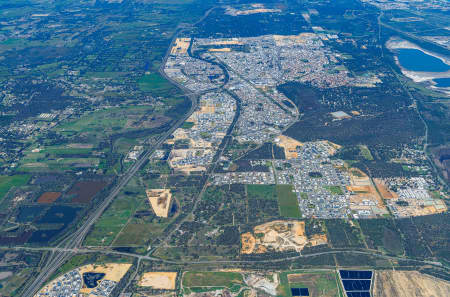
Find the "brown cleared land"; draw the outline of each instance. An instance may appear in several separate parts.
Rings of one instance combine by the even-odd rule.
[[[377,179],[375,179],[375,183],[383,199],[389,199],[398,198],[398,195],[394,192],[390,191],[387,187],[381,180]]]
[[[140,286],[147,287],[151,287],[155,289],[163,289],[174,290],[176,285],[176,280],[177,272],[146,272],[148,273],[144,273],[138,284]]]
[[[170,189],[153,189],[149,190],[145,190],[149,201],[154,211],[157,216],[167,218],[172,204],[172,195]]]
[[[278,220],[259,225],[254,227],[253,232],[248,232],[241,235],[241,254],[258,254],[265,253],[269,251],[295,251],[299,252],[307,245],[315,246],[327,243],[326,235],[315,235],[310,238],[307,237],[305,233],[305,222],[301,221],[286,221]]]
[[[433,297],[450,296],[450,283],[415,271],[376,271],[373,295],[375,297],[423,297],[421,296]]]
[[[70,201],[73,203],[89,203],[97,193],[101,191],[108,184],[104,181],[94,181],[90,180],[92,181],[82,181],[78,182],[72,187],[68,193],[70,195],[77,195]]]
[[[55,201],[61,196],[61,192],[45,192],[38,198],[37,203],[45,204],[49,203],[53,203]]]
[[[286,159],[290,159],[297,158],[298,156],[298,152],[297,154],[296,148],[303,145],[302,143],[294,139],[284,135],[279,135],[275,140],[276,144],[284,149],[284,151]]]
[[[171,54],[186,54],[190,44],[191,38],[177,38],[175,41],[175,43],[172,48],[171,50]]]

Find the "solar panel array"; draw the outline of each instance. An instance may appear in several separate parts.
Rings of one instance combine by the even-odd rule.
[[[340,276],[345,290],[348,297],[371,297],[370,291],[373,272],[371,271],[362,271],[344,270],[340,270]]]

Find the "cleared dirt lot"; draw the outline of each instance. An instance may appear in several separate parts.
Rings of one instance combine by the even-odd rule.
[[[316,235],[308,238],[305,233],[305,223],[302,221],[284,221],[278,220],[255,226],[253,232],[249,232],[241,234],[242,254],[258,254],[265,253],[269,251],[290,251],[288,250],[300,251],[308,244],[314,246],[328,243],[325,235]]]
[[[286,159],[298,158],[298,152],[297,154],[296,148],[303,145],[302,143],[294,139],[284,135],[279,135],[275,140],[276,143],[284,149]]]
[[[431,297],[435,297],[450,296],[450,283],[415,271],[377,271],[375,275],[375,281],[373,293],[373,297],[420,297],[424,296]]]
[[[103,273],[105,274],[103,280],[109,280],[119,282],[129,269],[133,265],[126,263],[108,263],[106,264],[98,264],[100,265],[92,264],[86,265],[79,268],[79,271],[81,275],[88,272]]]
[[[148,273],[144,273],[140,281],[139,282],[139,286],[150,287],[154,288],[155,289],[167,289],[171,290],[175,289],[177,272],[146,272]]]
[[[168,216],[172,201],[172,197],[171,190],[169,189],[148,189],[147,191],[146,189],[146,194],[151,205],[156,215],[160,217],[168,217]]]
[[[42,204],[52,203],[56,201],[61,195],[61,192],[45,192],[38,198],[37,203],[44,203]]]
[[[382,180],[378,179],[375,179],[375,184],[383,198],[386,199],[398,198],[398,196],[396,193],[389,190]]]

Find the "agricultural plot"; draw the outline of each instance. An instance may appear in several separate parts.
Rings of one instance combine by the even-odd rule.
[[[241,273],[235,272],[205,272],[193,271],[189,271],[184,273],[182,281],[183,286],[191,288],[194,287],[225,287],[230,288],[236,284],[243,284],[244,282],[243,278]]]
[[[19,187],[23,185],[27,184],[30,178],[30,175],[14,175],[12,176],[0,176],[0,202],[12,187]]]
[[[261,294],[274,296],[277,295],[277,288],[279,285],[279,278],[277,273],[264,272],[258,273],[237,270],[233,271],[204,272],[186,272],[183,277],[182,282],[184,296],[197,297],[211,297],[220,295],[233,297],[244,296],[256,296]],[[202,281],[192,282],[192,277],[197,276]]]
[[[78,182],[69,190],[67,194],[73,196],[71,203],[80,203],[85,204],[90,202],[95,196],[99,192],[104,189],[107,184],[105,181],[99,180],[98,181],[92,180],[86,180]]]
[[[54,202],[61,196],[61,192],[45,192],[38,198],[37,203],[44,204],[50,203],[50,204]]]
[[[154,73],[148,74],[147,74],[141,77],[138,82],[138,85],[141,90],[145,92],[149,92],[157,94],[159,92],[167,92],[171,90],[172,90],[173,86],[157,72]]]
[[[145,105],[140,106],[118,107],[113,107],[88,113],[84,115],[80,118],[74,121],[68,122],[57,127],[57,131],[65,135],[73,135],[81,133],[88,133],[93,136],[96,135],[102,137],[109,134],[127,131],[139,128],[152,128],[160,125],[165,122],[164,118],[152,117],[154,116],[147,117],[151,114],[153,107]]]
[[[89,246],[95,246],[99,245],[101,246],[110,245],[119,232],[126,226],[130,218],[135,212],[139,205],[145,201],[145,196],[141,195],[130,195],[120,194],[103,214],[93,227],[85,240],[84,245]]]
[[[82,208],[64,205],[52,205],[35,223],[38,230],[34,231],[29,239],[28,243],[39,244],[48,244],[63,232],[77,217]]]
[[[280,213],[281,216],[288,218],[301,218],[302,216],[300,210],[299,205],[296,194],[293,191],[293,185],[277,185],[276,188]]]
[[[336,297],[340,296],[337,284],[336,277],[336,273],[333,271],[317,271],[305,272],[301,271],[297,272],[293,271],[294,272],[284,272],[280,274],[281,285],[278,290],[280,295],[285,296],[300,296],[292,294],[292,289],[308,289],[310,297]]]
[[[276,195],[276,186],[274,185],[246,185],[247,189],[247,194],[249,199],[259,199],[272,200],[276,200],[277,196]]]

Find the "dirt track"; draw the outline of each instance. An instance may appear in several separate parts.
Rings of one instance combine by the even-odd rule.
[[[420,297],[424,296],[431,297],[435,297],[450,296],[450,283],[415,271],[377,271],[375,279],[373,295],[375,297]]]

